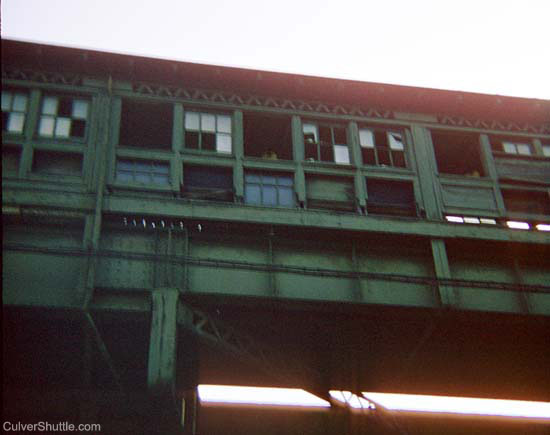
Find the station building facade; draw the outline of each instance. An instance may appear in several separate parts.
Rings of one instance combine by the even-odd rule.
[[[108,433],[391,433],[465,432],[474,427],[500,433],[544,433],[548,426],[537,423],[398,417],[371,410],[359,415],[335,404],[323,412],[206,407],[197,398],[197,384],[299,387],[329,400],[328,391],[372,391],[549,401],[550,229],[550,101],[349,81],[204,65],[2,40],[2,147],[4,412],[14,419],[102,422]]]

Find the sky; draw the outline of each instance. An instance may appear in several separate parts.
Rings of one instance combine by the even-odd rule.
[[[261,0],[148,0],[1,0],[1,34],[6,38],[192,62],[337,78],[533,98],[550,99],[550,0],[354,0],[281,0],[268,2]]]

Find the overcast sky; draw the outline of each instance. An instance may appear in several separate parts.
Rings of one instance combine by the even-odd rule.
[[[280,0],[276,1],[248,0],[172,0],[2,0],[2,37],[186,61],[331,77],[505,95],[550,99],[550,0],[388,0],[382,1],[352,0]]]

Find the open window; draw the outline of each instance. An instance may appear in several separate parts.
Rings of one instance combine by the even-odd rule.
[[[506,210],[511,212],[527,214],[544,215],[550,216],[550,190],[546,191],[541,191],[518,189],[502,189],[502,193]]]
[[[528,157],[535,154],[533,146],[530,139],[526,138],[509,137],[499,136],[490,136],[491,149],[495,155],[502,154],[511,157]]]
[[[45,150],[35,150],[33,154],[32,172],[36,174],[47,175],[80,176],[82,175],[82,168],[83,158],[81,154],[75,153],[61,152]]]
[[[257,205],[288,207],[293,207],[295,204],[295,198],[293,184],[293,174],[272,173],[248,172],[245,175],[245,195],[244,199],[246,204]]]
[[[185,148],[222,153],[232,154],[232,127],[231,116],[227,114],[220,114],[190,111],[186,111],[184,116],[185,136]]]
[[[165,161],[136,160],[126,159],[118,159],[116,166],[116,181],[124,183],[129,183],[149,185],[153,185],[166,186],[170,184],[170,178],[169,171],[170,167],[169,162]]]
[[[90,110],[90,104],[88,100],[80,97],[76,97],[55,95],[45,95],[42,99],[40,116],[38,126],[38,135],[41,137],[61,139],[85,139],[86,133]]]
[[[189,166],[185,165],[183,169],[184,180],[181,189],[181,193],[183,197],[191,199],[196,199],[233,202],[233,177],[232,168],[203,166]]]
[[[306,161],[312,161],[331,162],[350,165],[350,157],[347,140],[346,128],[342,126],[327,125],[308,121],[303,124],[303,131],[305,151],[305,157]]]
[[[450,174],[477,177],[485,176],[481,156],[480,141],[479,134],[469,133],[461,133],[435,130],[431,132],[432,139],[438,170],[442,174]]]
[[[414,192],[413,183],[408,181],[389,180],[372,178],[367,178],[367,212],[370,214],[393,215],[400,216],[417,216],[417,210]]]
[[[307,207],[310,209],[321,209],[348,212],[354,212],[356,207],[354,188],[354,182],[353,178],[347,177],[321,176],[323,175],[306,174],[306,187]]]
[[[19,166],[20,156],[21,153],[19,148],[15,145],[8,146],[7,144],[2,144],[2,176],[12,176],[17,174]]]
[[[291,124],[291,118],[284,116],[269,116],[262,114],[248,112],[244,114],[244,151],[246,156],[259,157],[272,160],[292,160],[292,147]]]
[[[28,103],[28,94],[23,91],[11,90],[7,89],[2,91],[1,96],[2,122],[2,131],[6,133],[17,134],[22,134],[24,128]]]
[[[370,127],[368,128],[360,128],[359,133],[359,138],[363,164],[370,165],[400,167],[406,167],[405,146],[405,136],[401,131],[393,129]]]
[[[119,145],[131,147],[161,149],[171,149],[172,143],[173,109],[171,104],[167,103],[151,102],[127,99],[123,99],[122,104]]]

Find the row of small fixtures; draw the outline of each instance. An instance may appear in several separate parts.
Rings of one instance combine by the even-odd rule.
[[[159,220],[161,221],[148,220],[144,218],[133,218],[123,217],[123,225],[129,227],[140,227],[144,229],[148,228],[157,229],[170,229],[174,230],[177,229],[182,230],[186,227],[183,221],[171,221]],[[197,229],[200,233],[202,230],[202,225],[198,223]]]
[[[159,220],[161,221],[148,220],[144,218],[133,218],[123,217],[123,225],[130,227],[141,227],[145,229],[149,227],[153,229],[178,229],[183,230],[185,226],[183,221],[171,221]],[[495,218],[490,218],[466,216],[447,215],[445,217],[448,222],[463,224],[470,224],[497,225],[498,223]],[[532,229],[530,222],[514,221],[508,220],[504,223],[507,227],[513,229],[528,230]],[[535,228],[540,231],[550,231],[550,224],[539,223],[534,225]],[[202,225],[198,223],[197,229],[200,233],[202,230]]]

